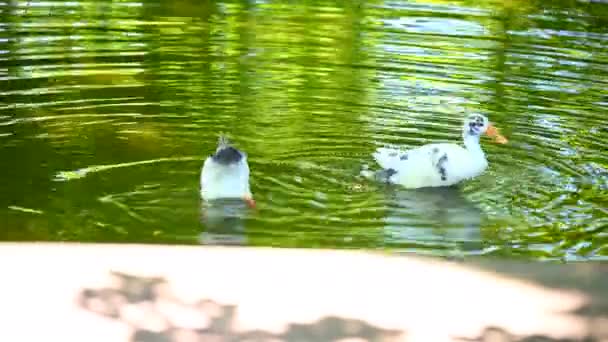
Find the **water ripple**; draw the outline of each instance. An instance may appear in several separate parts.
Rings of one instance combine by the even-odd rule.
[[[218,132],[225,132],[249,154],[253,191],[260,208],[257,213],[232,219],[247,243],[278,246],[364,248],[388,247],[431,254],[525,255],[551,259],[605,258],[608,175],[608,131],[605,118],[608,54],[602,4],[594,4],[470,3],[380,1],[359,6],[323,1],[316,5],[298,4],[208,2],[102,2],[74,0],[0,2],[0,157],[13,163],[2,171],[6,215],[14,239],[164,242],[196,243],[199,232],[223,221],[199,220],[198,173],[205,157],[214,150]],[[462,117],[473,112],[486,114],[511,141],[506,147],[482,141],[491,165],[485,174],[451,192],[408,191],[370,182],[358,176],[362,168],[373,163],[371,155],[375,148],[386,145],[406,148],[437,141],[461,143]]]

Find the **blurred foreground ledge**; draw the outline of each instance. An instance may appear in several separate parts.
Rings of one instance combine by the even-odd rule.
[[[4,323],[0,332],[0,341],[334,341],[405,341],[428,342],[457,341],[608,341],[608,263],[557,264],[514,262],[483,259],[454,262],[438,259],[367,252],[260,248],[136,245],[4,243],[0,245],[0,321]]]

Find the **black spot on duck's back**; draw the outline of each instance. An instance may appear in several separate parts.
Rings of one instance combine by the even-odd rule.
[[[444,153],[438,160],[436,164],[436,166],[437,170],[441,177],[442,182],[447,180],[447,170],[445,166],[445,164],[448,160],[448,156]]]

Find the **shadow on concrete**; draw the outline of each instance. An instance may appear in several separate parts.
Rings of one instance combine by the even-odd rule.
[[[279,333],[260,330],[243,331],[237,328],[236,318],[239,308],[235,305],[228,305],[208,299],[202,299],[186,303],[174,295],[166,279],[159,277],[141,277],[113,271],[110,275],[112,285],[106,288],[82,290],[79,297],[79,305],[87,310],[119,321],[132,327],[131,342],[164,342],[191,341],[230,342],[257,341],[261,342],[330,341],[408,341],[406,331],[389,330],[375,326],[365,321],[340,317],[329,316],[312,323],[290,323]],[[516,336],[502,327],[492,326],[485,327],[477,337],[461,337],[453,336],[453,341],[492,342],[599,342],[608,337],[606,321],[608,311],[604,305],[605,298],[596,297],[600,292],[595,292],[591,295],[594,300],[590,304],[576,310],[571,314],[588,318],[588,335],[580,339],[558,339],[542,335]],[[260,315],[264,315],[264,308],[260,307]],[[602,305],[594,307],[595,300]],[[597,286],[606,284],[599,280]],[[605,292],[598,287],[595,291]],[[560,288],[573,288],[564,285]],[[518,274],[511,269],[511,274]]]
[[[600,342],[601,340],[594,337],[586,337],[582,339],[560,339],[552,338],[542,335],[533,335],[521,337],[518,337],[499,327],[488,327],[481,333],[479,337],[473,338],[455,338],[454,341],[463,342]]]
[[[483,271],[511,277],[535,283],[551,289],[574,291],[583,293],[590,298],[588,303],[573,313],[587,317],[608,317],[608,262],[578,262],[568,263],[511,261],[494,258],[483,258],[470,258],[462,264],[477,268]],[[606,330],[608,339],[608,324]]]
[[[207,299],[200,300],[195,303],[185,303],[173,296],[166,280],[162,278],[146,278],[115,272],[111,273],[113,287],[100,289],[85,289],[80,296],[80,305],[88,310],[104,316],[118,320],[129,325],[133,330],[131,342],[165,342],[188,341],[212,342],[271,341],[334,341],[350,339],[354,341],[374,341],[383,342],[394,341],[404,335],[402,331],[382,329],[360,320],[348,319],[337,317],[326,317],[313,323],[292,323],[280,334],[261,330],[237,331],[234,325],[238,307],[233,305],[226,305]],[[259,313],[263,316],[263,307]]]

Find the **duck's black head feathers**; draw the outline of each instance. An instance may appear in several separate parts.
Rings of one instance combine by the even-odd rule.
[[[215,153],[212,157],[213,161],[219,164],[223,165],[227,165],[239,162],[243,157],[242,153],[237,149],[229,145],[228,139],[222,134],[219,139],[218,146]]]

